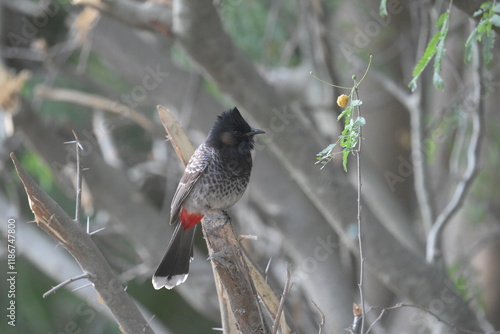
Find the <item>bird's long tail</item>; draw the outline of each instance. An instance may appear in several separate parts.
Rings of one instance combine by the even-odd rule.
[[[193,257],[193,243],[196,227],[185,230],[179,222],[175,230],[166,252],[153,277],[152,282],[155,289],[160,289],[163,287],[170,289],[184,282],[187,278],[189,271],[189,264]]]

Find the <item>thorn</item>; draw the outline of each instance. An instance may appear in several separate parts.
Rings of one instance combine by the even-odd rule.
[[[96,230],[88,234],[91,235],[95,234],[101,231],[106,229],[106,227],[102,227],[102,228]]]
[[[268,262],[266,266],[264,274],[265,273],[267,276],[268,272],[268,271],[270,267],[270,265],[272,261],[272,257],[271,257]]]
[[[75,281],[82,279],[86,279],[89,277],[88,273],[86,273],[69,279],[57,285],[45,293],[44,293],[42,297],[45,298],[49,295],[54,293],[58,290],[67,285]]]
[[[242,239],[251,240],[255,240],[255,241],[259,240],[258,237],[259,236],[253,235],[240,235],[238,239],[240,240],[238,241],[244,240]]]
[[[83,285],[75,288],[71,290],[72,292],[85,288],[89,286],[93,286],[93,283],[89,282],[89,283]]]
[[[153,314],[150,318],[150,319],[147,320],[146,324],[143,329],[143,332],[145,332],[148,327],[150,327],[151,320],[152,321],[155,317],[157,315]]]
[[[265,269],[264,273],[265,277],[265,282],[268,283],[268,272],[272,261],[272,257],[270,257]]]

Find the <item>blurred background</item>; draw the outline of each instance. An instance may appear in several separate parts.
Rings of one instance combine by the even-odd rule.
[[[292,263],[292,291],[287,298],[286,313],[298,333],[343,333],[353,322],[352,303],[360,303],[357,209],[357,173],[354,154],[345,174],[339,154],[322,169],[316,154],[337,140],[343,125],[336,120],[343,109],[336,105],[337,96],[351,91],[332,87],[310,76],[310,71],[326,82],[352,88],[354,74],[360,80],[373,54],[371,69],[358,90],[364,119],[361,159],[363,219],[365,326],[375,333],[455,333],[465,329],[482,332],[500,329],[500,227],[499,184],[500,144],[498,61],[480,62],[481,46],[471,46],[472,64],[465,64],[466,42],[482,14],[474,15],[484,1],[386,1],[387,15],[380,16],[380,1],[258,1],[224,0],[209,2],[157,0],[153,1],[115,0],[1,0],[0,5],[0,220],[1,308],[4,313],[10,300],[8,233],[15,235],[16,273],[16,327],[10,326],[5,315],[0,322],[1,333],[120,333],[118,328],[88,282],[77,281],[43,299],[41,295],[58,283],[83,273],[69,253],[35,225],[24,191],[8,155],[13,151],[24,168],[70,216],[75,216],[75,158],[74,131],[81,141],[84,172],[82,229],[88,219],[91,232],[106,227],[92,237],[157,333],[212,333],[220,324],[217,296],[203,238],[198,231],[195,256],[187,282],[172,290],[154,291],[150,278],[164,253],[172,232],[168,222],[170,203],[183,169],[157,117],[156,105],[167,106],[178,118],[195,146],[201,144],[219,113],[236,105],[252,127],[264,129],[267,135],[258,137],[251,182],[243,199],[230,211],[237,234],[257,236],[258,240],[241,241],[277,293],[283,290],[287,263]],[[450,17],[441,70],[444,89],[434,88],[432,62],[419,79],[414,93],[408,87],[416,64],[436,31],[438,18],[449,9]],[[437,236],[435,256],[426,262],[428,239],[460,184],[465,190]],[[321,315],[312,302],[324,313],[325,325],[320,325]],[[387,309],[401,303],[418,306]],[[498,56],[498,42],[491,51]]]

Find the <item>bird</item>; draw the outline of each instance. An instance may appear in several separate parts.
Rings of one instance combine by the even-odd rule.
[[[187,280],[189,269],[189,264],[193,257],[193,243],[196,227],[208,210],[226,210],[233,206],[241,197],[245,191],[249,181],[252,168],[252,158],[251,151],[255,146],[254,135],[266,133],[262,130],[251,128],[241,115],[238,109],[235,107],[219,114],[205,141],[196,149],[185,168],[171,203],[170,224],[176,226],[164,256],[152,278],[153,287],[157,290],[163,288],[171,289]]]

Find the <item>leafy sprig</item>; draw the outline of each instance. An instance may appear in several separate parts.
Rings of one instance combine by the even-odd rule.
[[[358,97],[357,89],[368,73],[372,59],[372,55],[370,55],[368,66],[362,78],[359,82],[356,82],[356,76],[353,76],[354,85],[351,87],[344,87],[331,84],[318,78],[312,73],[310,74],[320,81],[331,86],[342,89],[349,89],[351,94],[347,95],[341,94],[336,103],[344,109],[337,119],[339,121],[344,118],[344,128],[337,141],[329,145],[317,154],[316,159],[316,163],[321,163],[323,168],[338,154],[342,154],[343,167],[346,172],[349,154],[355,151],[361,138],[361,127],[366,124],[366,120],[360,114],[360,107],[363,103]],[[339,151],[334,151],[338,145],[342,149]]]
[[[495,40],[495,34],[494,27],[500,27],[500,6],[495,0],[485,2],[480,6],[479,10],[474,13],[473,17],[481,17],[478,23],[469,36],[465,44],[464,61],[467,65],[471,63],[475,48],[478,42],[482,42],[484,62],[487,64],[493,60],[493,55],[492,51]],[[446,51],[444,46],[448,31],[452,0],[446,12],[440,15],[436,25],[439,29],[434,35],[428,44],[423,55],[416,65],[412,74],[412,79],[408,85],[411,90],[415,91],[417,87],[417,80],[434,57],[434,67],[433,80],[434,86],[438,89],[444,89],[444,82],[440,75],[441,69],[441,64]],[[381,0],[381,16],[384,13],[382,9],[385,2]]]
[[[479,10],[474,13],[474,17],[482,16],[479,22],[468,38],[465,44],[465,49],[464,62],[467,64],[471,64],[474,48],[478,42],[483,42],[483,52],[484,60],[486,64],[490,63],[493,59],[492,49],[495,41],[495,31],[493,30],[493,26],[500,27],[500,4],[497,4],[496,1],[489,1],[482,4]]]
[[[434,63],[434,71],[433,80],[434,86],[438,89],[444,89],[444,83],[440,75],[442,60],[445,54],[444,44],[448,31],[450,11],[451,9],[451,3],[447,11],[440,16],[436,24],[439,29],[435,34],[429,43],[422,57],[418,62],[413,72],[413,77],[408,85],[412,91],[415,91],[417,87],[417,81],[423,71],[427,66],[433,57],[435,56]]]

